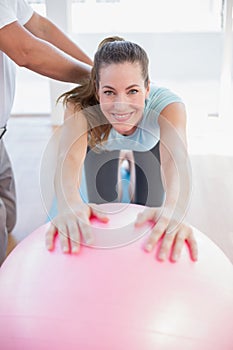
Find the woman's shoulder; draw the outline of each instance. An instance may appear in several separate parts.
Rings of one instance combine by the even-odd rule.
[[[167,87],[155,85],[154,83],[151,83],[149,96],[146,102],[146,109],[152,109],[156,111],[158,113],[160,113],[162,109],[166,107],[168,104],[176,102],[182,102],[182,100],[180,96],[179,96],[174,92],[168,88]]]
[[[150,91],[149,98],[152,98],[164,96],[176,96],[177,98],[181,99],[176,93],[169,88],[168,87],[156,85],[156,84],[152,82],[150,86]]]
[[[65,108],[64,119],[70,118],[72,115],[73,117],[81,114],[81,109],[82,111],[81,105],[78,103],[73,102],[75,101],[67,101],[65,105]]]
[[[84,132],[86,132],[88,128],[88,126],[87,121],[85,117],[82,109],[76,104],[72,102],[68,102],[66,105],[64,113],[64,121],[63,126],[66,125],[69,129],[73,129],[73,131],[77,129],[77,130],[81,130]]]

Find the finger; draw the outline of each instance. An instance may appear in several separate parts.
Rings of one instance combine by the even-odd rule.
[[[81,239],[79,230],[78,225],[74,222],[70,223],[68,223],[67,226],[69,234],[70,241],[70,245],[71,253],[78,253],[80,250],[80,239]]]
[[[153,250],[154,247],[158,241],[164,233],[166,230],[168,224],[167,219],[163,218],[157,223],[153,229],[145,246],[145,250],[149,252]]]
[[[46,233],[45,240],[45,244],[47,249],[49,250],[53,250],[54,248],[54,243],[55,237],[57,234],[57,229],[55,225],[51,224],[49,228]]]
[[[91,244],[95,241],[94,240],[92,232],[92,228],[90,223],[88,219],[83,219],[79,218],[78,224],[79,224],[80,231],[84,240],[86,244]]]
[[[174,240],[175,234],[173,233],[174,234],[169,233],[165,233],[164,237],[159,250],[158,255],[158,259],[162,261],[166,260],[168,257],[172,247]]]
[[[70,251],[69,237],[67,229],[63,226],[60,226],[58,231],[59,235],[60,244],[63,252],[65,253],[69,253]]]
[[[155,220],[156,216],[157,209],[153,208],[146,208],[144,211],[139,213],[136,218],[135,225],[135,226],[139,226],[138,227],[144,224],[146,221],[151,220]]]
[[[179,232],[176,236],[171,257],[171,260],[175,262],[176,261],[178,261],[181,255],[181,252],[185,242],[185,233],[181,228]]]
[[[192,231],[191,232],[191,233],[187,239],[187,241],[189,248],[191,256],[191,258],[195,261],[199,260],[198,259],[198,247],[197,242]]]
[[[108,216],[98,208],[92,206],[91,208],[92,210],[92,214],[96,217],[102,222],[108,222],[109,220]]]

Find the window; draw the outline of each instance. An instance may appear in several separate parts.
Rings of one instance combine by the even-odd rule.
[[[139,32],[143,33],[150,32],[193,32],[220,31],[222,19],[222,7],[224,0],[166,0],[145,0],[141,1],[129,0],[72,0],[72,28],[73,32],[81,33],[132,32]]]
[[[36,12],[44,16],[46,16],[46,7],[45,0],[28,0],[28,2],[33,8]]]

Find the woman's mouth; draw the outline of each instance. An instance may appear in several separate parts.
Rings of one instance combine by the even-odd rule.
[[[133,113],[128,113],[120,114],[112,113],[111,115],[114,120],[122,122],[127,121],[131,118],[132,114]]]

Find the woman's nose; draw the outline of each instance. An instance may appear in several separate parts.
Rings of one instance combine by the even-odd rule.
[[[114,102],[114,106],[117,111],[123,111],[127,110],[129,104],[127,99],[128,98],[122,95],[119,95],[115,98]]]

